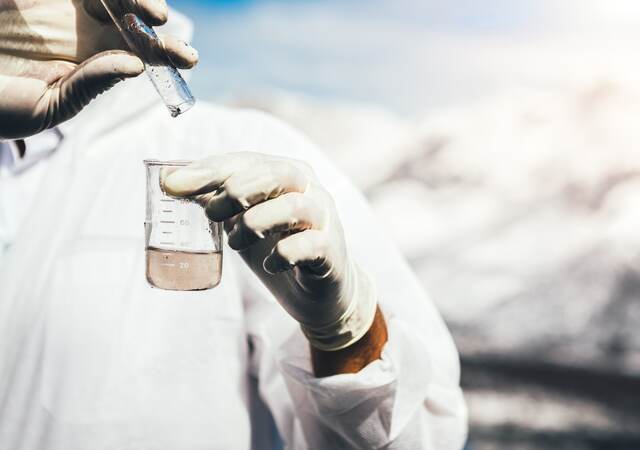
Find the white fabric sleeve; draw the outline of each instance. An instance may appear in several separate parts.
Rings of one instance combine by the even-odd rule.
[[[379,295],[379,302],[388,326],[389,337],[380,360],[373,362],[358,373],[316,378],[311,371],[309,346],[296,323],[288,316],[247,268],[241,269],[244,291],[247,330],[252,347],[251,371],[257,377],[260,396],[269,409],[288,449],[418,449],[457,450],[463,447],[466,437],[466,409],[459,383],[459,360],[451,337],[435,307],[425,295],[418,281],[404,259],[390,242],[387,230],[374,216],[363,197],[339,171],[305,138],[277,120],[257,112],[244,112],[245,119],[259,122],[259,144],[252,150],[300,159],[310,164],[325,187],[334,197],[345,231],[348,247],[352,257],[374,278]]]

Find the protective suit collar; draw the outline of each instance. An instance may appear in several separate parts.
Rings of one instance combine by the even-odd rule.
[[[143,74],[136,78],[127,80],[120,83],[106,93],[98,97],[92,102],[77,116],[58,127],[63,136],[71,134],[81,135],[86,139],[94,138],[109,131],[125,123],[135,116],[153,107],[165,107],[147,76]],[[173,35],[190,44],[193,37],[193,23],[189,18],[176,10],[170,9],[168,22],[157,30],[159,35]],[[189,72],[183,72],[185,79],[189,79]]]

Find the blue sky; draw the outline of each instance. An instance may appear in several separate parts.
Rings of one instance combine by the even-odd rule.
[[[194,43],[201,53],[201,65],[194,71],[192,83],[197,96],[211,99],[281,90],[324,99],[379,104],[401,113],[413,114],[435,108],[473,101],[498,91],[517,87],[536,88],[578,83],[606,67],[615,74],[631,71],[626,63],[632,53],[632,43],[638,40],[639,1],[619,0],[612,3],[599,0],[358,0],[177,0],[170,4],[194,19],[196,30]]]

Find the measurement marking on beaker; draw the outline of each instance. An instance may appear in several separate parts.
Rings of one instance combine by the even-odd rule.
[[[173,213],[173,210],[162,210],[163,213]]]
[[[162,231],[162,234],[166,234],[169,235],[174,233],[171,231]]]
[[[173,221],[160,221],[160,223],[167,224],[174,224],[177,222]]]
[[[175,242],[160,242],[161,245],[175,245]]]
[[[160,199],[161,202],[174,203],[175,201],[176,200],[170,199]]]
[[[161,263],[160,265],[168,267],[175,267],[175,264],[171,263]]]

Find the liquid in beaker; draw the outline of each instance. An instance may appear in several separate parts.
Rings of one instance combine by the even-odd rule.
[[[146,248],[146,278],[151,285],[162,289],[173,290],[203,290],[215,287],[221,279],[222,265],[222,251],[204,252],[191,252],[172,250],[164,250],[151,247]]]

